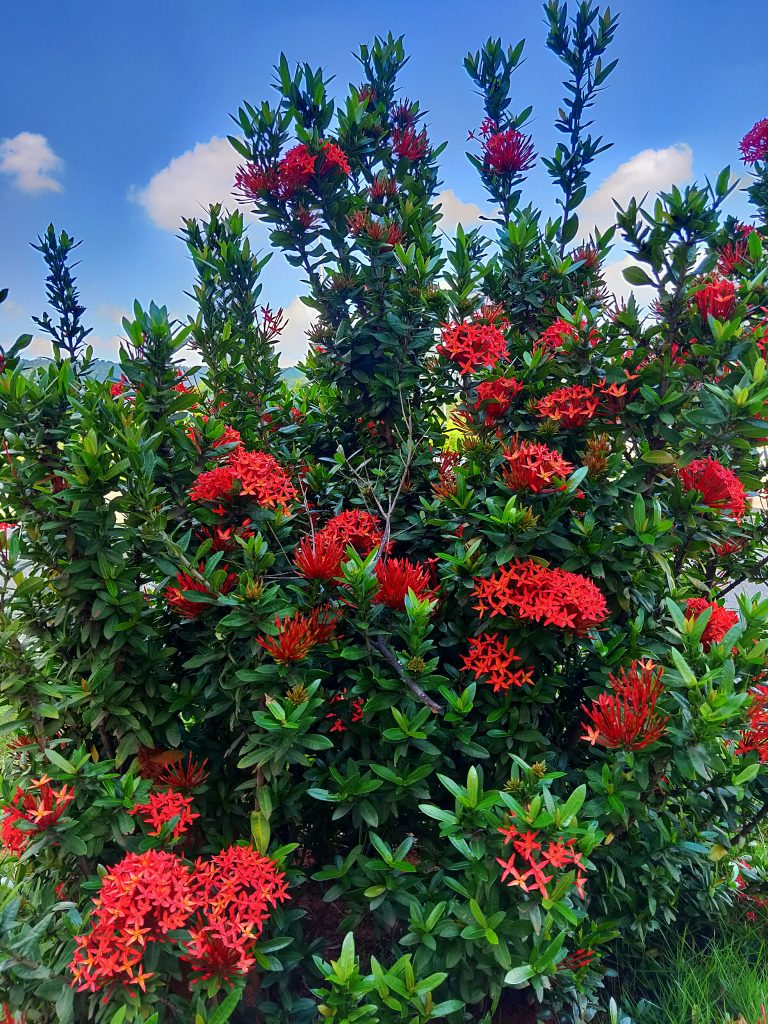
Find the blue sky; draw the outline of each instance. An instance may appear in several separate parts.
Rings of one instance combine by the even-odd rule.
[[[114,356],[120,317],[136,299],[166,303],[173,313],[184,314],[193,273],[174,228],[182,212],[192,216],[206,201],[224,198],[235,160],[222,140],[231,129],[228,116],[244,98],[255,102],[270,95],[271,68],[282,49],[292,61],[306,60],[335,74],[340,91],[359,78],[352,50],[378,33],[404,33],[411,59],[403,75],[404,93],[426,106],[431,139],[450,143],[442,158],[447,230],[459,218],[469,224],[486,202],[465,155],[467,130],[480,124],[481,108],[462,67],[463,56],[493,34],[511,44],[526,36],[527,64],[515,75],[516,105],[534,104],[532,131],[539,153],[551,151],[556,139],[551,123],[560,100],[561,65],[544,47],[545,29],[539,0],[476,3],[391,0],[386,4],[328,2],[276,4],[239,0],[132,0],[128,3],[81,0],[71,4],[42,0],[35,4],[11,3],[3,12],[4,55],[0,65],[0,206],[4,235],[0,255],[0,286],[11,288],[10,302],[0,309],[0,339],[33,330],[29,317],[44,306],[44,273],[39,255],[27,244],[52,221],[83,240],[79,277],[82,296],[89,309],[97,355]],[[595,110],[598,129],[615,144],[595,165],[586,217],[605,224],[612,193],[620,199],[715,173],[727,163],[739,173],[738,140],[767,110],[768,50],[754,44],[765,18],[764,0],[741,0],[726,6],[719,0],[624,0],[614,54],[621,62]],[[302,289],[299,277],[276,255],[265,274],[264,299],[292,313],[283,361],[292,362],[300,352],[306,319],[296,297]],[[554,197],[541,167],[532,171],[525,196],[549,211]],[[263,227],[252,227],[255,244],[268,245]],[[734,212],[746,213],[741,197],[733,201]],[[610,280],[620,280],[619,253]]]

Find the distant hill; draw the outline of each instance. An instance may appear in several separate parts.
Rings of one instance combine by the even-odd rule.
[[[119,363],[107,360],[95,359],[91,369],[91,376],[98,380],[112,379],[117,380],[120,376],[120,368]],[[303,383],[306,379],[306,375],[296,367],[287,367],[282,370],[282,375],[287,384],[292,388]],[[30,370],[47,365],[53,361],[48,357],[37,357],[29,359],[21,359],[19,364],[22,371]]]

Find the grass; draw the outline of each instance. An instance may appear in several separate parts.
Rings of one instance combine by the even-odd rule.
[[[734,924],[734,934],[730,936],[717,936],[704,945],[695,944],[685,938],[670,946],[656,962],[645,961],[636,972],[632,990],[643,995],[632,1000],[624,998],[623,1005],[635,1024],[765,1024],[764,1008],[768,1013],[768,937],[759,931]]]

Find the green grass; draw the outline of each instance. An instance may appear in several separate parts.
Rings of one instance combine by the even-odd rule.
[[[625,997],[621,1002],[636,1024],[761,1024],[763,1006],[768,1012],[768,936],[762,932],[735,924],[732,937],[718,936],[702,946],[684,939],[669,947],[657,961],[646,961],[636,970],[631,989],[638,994],[631,1000]]]

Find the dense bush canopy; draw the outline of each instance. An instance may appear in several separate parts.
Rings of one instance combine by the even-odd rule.
[[[484,102],[468,155],[493,203],[492,221],[447,239],[440,227],[438,154],[419,106],[398,91],[404,44],[391,36],[360,48],[361,81],[335,101],[322,71],[278,63],[275,99],[238,110],[236,196],[270,226],[272,245],[304,273],[314,319],[304,385],[290,390],[276,360],[283,318],[261,300],[262,258],[250,250],[242,214],[217,208],[183,228],[195,271],[196,315],[182,326],[154,303],[125,322],[119,381],[96,381],[71,262],[74,240],[52,228],[40,239],[52,311],[37,322],[52,338],[55,360],[29,373],[20,363],[27,336],[5,349],[0,377],[2,698],[10,742],[2,791],[0,955],[7,1020],[43,1021],[482,1022],[522,1019],[586,1021],[605,996],[617,938],[641,948],[659,929],[715,921],[760,880],[748,839],[768,808],[768,599],[724,600],[740,581],[766,579],[761,451],[766,403],[768,148],[764,121],[744,139],[755,225],[722,216],[731,173],[618,211],[617,227],[575,245],[591,162],[607,145],[589,133],[588,112],[615,65],[607,57],[617,21],[590,4],[547,3],[548,45],[568,69],[559,146],[550,158],[539,157],[510,89],[523,49],[492,40],[464,63]],[[651,309],[616,303],[603,285],[602,262],[620,239],[634,260],[626,279],[656,289]],[[541,158],[560,204],[554,220],[523,204],[526,173]]]

